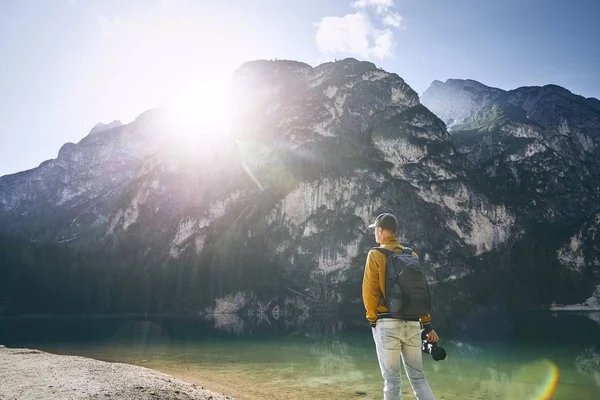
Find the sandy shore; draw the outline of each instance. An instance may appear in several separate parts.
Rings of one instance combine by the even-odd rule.
[[[71,400],[90,399],[161,399],[186,400],[190,399],[207,400],[229,400],[234,398],[206,390],[198,386],[150,369],[132,365],[99,361],[82,357],[57,355],[29,349],[11,349],[0,346],[0,400],[67,399]]]

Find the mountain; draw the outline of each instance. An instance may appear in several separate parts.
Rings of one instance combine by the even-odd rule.
[[[123,125],[117,121],[107,125],[97,124],[86,137],[76,144],[67,143],[60,149],[57,158],[43,162],[39,167],[12,175],[0,177],[0,234],[44,241],[58,242],[72,240],[85,233],[98,229],[102,230],[106,223],[112,207],[125,188],[132,183],[144,157],[155,152],[158,147],[157,130],[160,125],[154,112],[147,112],[130,125]]]
[[[57,157],[32,170],[0,178],[0,234],[11,239],[0,241],[0,259],[10,260],[6,269],[5,309],[16,310],[26,301],[29,311],[46,310],[100,312],[242,312],[257,316],[291,313],[301,316],[347,312],[361,319],[360,284],[365,257],[374,240],[366,227],[378,213],[391,211],[399,217],[401,240],[418,250],[429,271],[439,314],[478,312],[478,305],[500,302],[510,307],[576,302],[588,298],[594,281],[592,258],[598,256],[594,238],[598,228],[593,212],[597,184],[593,161],[568,158],[584,147],[559,149],[573,168],[557,181],[550,152],[509,148],[521,157],[498,158],[503,144],[485,144],[496,128],[479,135],[475,123],[490,124],[483,107],[505,107],[499,91],[478,84],[475,97],[463,96],[463,108],[445,105],[450,89],[426,93],[421,104],[417,95],[398,75],[381,70],[371,63],[348,59],[314,67],[295,61],[256,61],[243,64],[233,75],[231,133],[202,130],[184,136],[157,111],[148,112],[129,125],[114,124],[94,130],[78,144],[65,145]],[[572,195],[574,204],[540,194],[536,189],[551,190],[575,177],[587,196]],[[530,116],[549,118],[545,92],[520,97]],[[566,116],[586,127],[599,127],[592,112]],[[545,143],[542,122],[534,122],[537,135],[523,145],[528,149]],[[521,169],[538,168],[535,186],[523,175],[514,175],[508,162]],[[478,156],[457,139],[457,132],[471,132]],[[503,126],[523,123],[504,111],[494,120]],[[463,130],[445,129],[449,117]],[[33,290],[44,295],[28,300],[24,294]],[[567,215],[581,215],[581,221],[568,220]],[[582,135],[596,143],[593,131]],[[582,175],[575,168],[588,166]],[[518,106],[507,102],[510,111]]]
[[[422,96],[422,102],[447,123],[452,141],[459,151],[471,161],[473,170],[479,175],[486,192],[494,195],[513,210],[520,220],[549,239],[543,242],[554,253],[558,262],[565,267],[585,275],[590,283],[586,288],[591,291],[592,283],[600,277],[600,243],[597,238],[600,227],[600,103],[597,99],[578,96],[559,86],[524,87],[509,91],[488,87],[475,81],[451,79],[443,83],[436,80]]]

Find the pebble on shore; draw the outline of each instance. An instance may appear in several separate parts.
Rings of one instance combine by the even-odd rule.
[[[231,397],[206,390],[168,375],[146,368],[127,364],[106,362],[77,356],[56,355],[36,350],[20,348],[8,348],[0,344],[0,399],[13,400],[54,399],[58,400],[67,399],[75,400],[92,399],[128,399],[221,400],[234,400]]]

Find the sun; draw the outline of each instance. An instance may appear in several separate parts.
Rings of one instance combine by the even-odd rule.
[[[226,88],[222,85],[207,82],[203,84],[199,83],[191,85],[173,95],[166,106],[173,136],[185,142],[199,142],[206,141],[229,130],[229,125],[227,116],[228,98]]]

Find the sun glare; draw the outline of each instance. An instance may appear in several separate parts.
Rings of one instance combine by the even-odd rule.
[[[196,85],[173,96],[167,107],[169,117],[173,130],[172,134],[182,140],[186,141],[203,142],[228,131],[227,106],[227,100],[226,91],[222,88],[206,84],[208,85]]]

